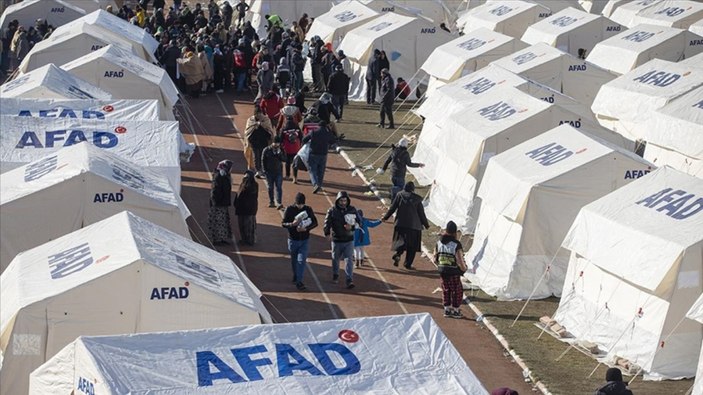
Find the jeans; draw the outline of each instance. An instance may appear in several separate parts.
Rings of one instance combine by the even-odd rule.
[[[303,71],[301,70],[299,71],[297,70],[293,72],[293,81],[294,91],[296,94],[302,89],[304,81],[303,75]]]
[[[343,110],[344,104],[346,100],[346,96],[342,95],[333,95],[332,100],[332,102],[338,110],[339,115],[341,120],[343,116]]]
[[[322,187],[322,185],[326,168],[327,155],[310,154],[308,160],[308,169],[313,186],[317,186]]]
[[[267,146],[260,147],[252,146],[254,157],[255,168],[257,172],[259,172],[263,171],[262,164],[262,155],[263,151],[266,147]]]
[[[391,189],[391,201],[393,201],[398,192],[400,192],[404,189],[405,181],[404,177],[391,177],[392,186]]]
[[[276,198],[275,202],[281,205],[282,201],[282,173],[273,174],[269,173],[266,173],[266,178],[268,190],[269,201],[272,202],[274,201],[274,186],[276,190]]]
[[[307,263],[308,247],[309,239],[301,240],[296,240],[288,239],[288,249],[290,252],[291,266],[296,283],[302,283],[305,269]]]
[[[380,124],[383,125],[385,124],[385,116],[388,115],[389,125],[390,127],[394,127],[393,110],[392,106],[394,105],[392,101],[383,100],[380,107]]]
[[[236,89],[238,92],[242,92],[246,90],[246,82],[247,72],[245,71],[238,71],[240,72],[236,72]]]
[[[345,259],[346,263],[345,267],[346,279],[347,283],[353,281],[353,248],[354,241],[344,242],[340,242],[332,241],[331,245],[332,249],[332,265],[333,275],[339,275],[339,264],[340,258]]]
[[[377,81],[376,79],[366,79],[367,87],[366,94],[366,98],[367,104],[371,104],[375,102],[376,97]]]

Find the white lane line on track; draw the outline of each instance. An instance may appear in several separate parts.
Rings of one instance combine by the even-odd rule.
[[[340,319],[339,315],[334,308],[334,306],[328,295],[324,290],[318,277],[310,265],[306,264],[306,269],[310,274],[323,297],[334,319]],[[215,94],[222,108],[227,115],[230,118],[232,125],[237,133],[242,144],[244,147],[244,141],[242,133],[240,133],[235,123],[228,110],[221,99],[219,94]],[[234,243],[235,251],[241,266],[245,268],[242,256],[238,248],[237,243]],[[283,213],[277,210],[282,217]],[[244,268],[243,270],[246,275],[246,271]]]

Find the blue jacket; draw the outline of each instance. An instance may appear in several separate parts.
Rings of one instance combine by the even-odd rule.
[[[356,228],[354,236],[354,247],[367,246],[371,244],[369,229],[377,226],[381,224],[381,220],[370,220],[366,218],[363,218],[361,224],[361,228]]]

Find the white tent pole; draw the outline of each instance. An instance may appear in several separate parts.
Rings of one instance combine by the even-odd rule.
[[[664,339],[665,340],[662,340],[660,344],[660,348],[664,347],[666,342],[673,334],[678,328],[682,322],[686,319],[686,316],[684,315],[675,326]],[[632,384],[632,383],[641,372],[642,372],[643,368],[642,366],[639,366],[639,368],[635,375],[632,378],[628,383],[628,385]],[[654,352],[653,354],[645,363],[645,364],[649,362],[654,359]]]
[[[525,302],[519,313],[518,313],[510,327],[512,328],[516,323],[526,308],[529,302],[534,295],[536,291],[541,284],[543,280],[549,272],[550,270],[551,263],[549,264],[545,270],[539,280],[537,284],[536,284],[528,298]]]

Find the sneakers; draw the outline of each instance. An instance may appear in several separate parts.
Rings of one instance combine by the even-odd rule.
[[[296,284],[296,288],[300,291],[305,291],[307,289],[305,285],[301,282],[300,282]]]
[[[360,268],[361,267],[361,263],[362,261],[358,259],[356,259],[355,262],[355,266],[356,268]]]
[[[378,128],[383,128],[385,127],[384,124],[383,124],[380,123],[375,126]]]
[[[276,207],[275,203],[272,201],[270,201],[268,206],[269,208],[273,208]]]
[[[339,281],[339,275],[337,274],[333,274],[332,278],[332,282],[335,284],[337,284]]]
[[[297,178],[294,177],[292,180],[292,183],[297,185],[298,183]]]
[[[348,280],[346,282],[346,288],[349,289],[353,289],[355,286],[353,282],[354,281]]]
[[[451,318],[457,319],[461,319],[465,317],[463,316],[462,312],[458,309],[457,309],[452,313]]]
[[[444,313],[444,317],[447,318],[451,318],[453,314],[453,312],[450,308],[446,308],[445,306]]]
[[[313,194],[315,194],[319,193],[322,189],[322,187],[318,185],[316,185],[313,190]]]
[[[445,307],[444,312],[444,317],[447,318],[461,319],[464,318],[464,317],[460,309],[456,308],[449,308]]]
[[[400,256],[396,254],[395,253],[392,257],[393,262],[393,266],[397,267],[399,266]]]
[[[282,210],[284,208],[282,204],[279,203],[276,207],[277,209]]]

